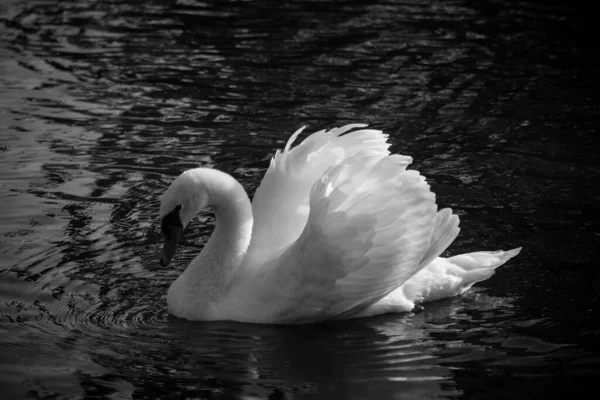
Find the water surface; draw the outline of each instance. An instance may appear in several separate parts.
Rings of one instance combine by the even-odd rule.
[[[224,398],[317,399],[526,398],[581,394],[599,378],[600,355],[596,349],[600,333],[598,277],[596,255],[599,244],[598,138],[600,73],[590,14],[572,3],[437,1],[142,2],[128,1],[6,1],[0,7],[0,269],[0,381],[6,398]],[[462,233],[446,254],[524,246],[523,252],[495,275],[464,296],[427,305],[425,312],[305,326],[266,326],[230,323],[190,323],[168,316],[165,301],[166,290],[207,240],[214,222],[208,213],[189,228],[188,239],[171,268],[163,268],[156,262],[161,238],[157,219],[159,195],[182,170],[200,165],[219,168],[234,175],[252,195],[273,154],[297,127],[308,124],[310,131],[362,121],[389,133],[393,151],[413,156],[413,166],[427,176],[441,207],[451,206],[461,218]]]

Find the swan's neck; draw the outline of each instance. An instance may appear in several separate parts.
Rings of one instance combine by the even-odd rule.
[[[218,185],[210,186],[209,193],[209,205],[213,208],[215,216],[215,229],[212,235],[201,254],[207,265],[197,267],[195,264],[193,267],[210,269],[213,276],[229,277],[241,265],[250,243],[252,230],[253,220],[252,210],[250,201],[243,187],[229,175],[223,174],[223,176],[228,178],[229,182],[220,181]]]
[[[216,220],[214,232],[202,251],[190,264],[169,290],[168,299],[169,307],[177,315],[189,312],[199,313],[198,308],[210,307],[218,302],[227,292],[238,269],[242,264],[250,242],[253,222],[252,209],[250,201],[243,187],[231,176],[216,170],[198,169],[199,176],[193,181],[204,187],[208,194],[208,206],[213,208]],[[173,308],[180,308],[178,312]]]

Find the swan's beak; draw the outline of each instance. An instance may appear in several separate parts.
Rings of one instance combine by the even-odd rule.
[[[167,228],[168,234],[165,239],[161,256],[160,260],[160,264],[165,267],[168,266],[176,251],[176,248],[178,243],[182,237],[182,232],[183,228],[180,226],[169,225]]]

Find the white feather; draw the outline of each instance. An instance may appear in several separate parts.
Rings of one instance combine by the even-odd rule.
[[[240,186],[230,182],[233,178],[198,170],[187,173],[195,179],[181,179],[177,186],[198,185],[192,189],[168,191],[162,202],[166,213],[175,205],[190,202],[177,196],[202,191],[206,203],[214,207],[217,214],[217,228],[208,245],[169,290],[169,310],[176,315],[190,319],[226,319],[251,322],[295,323],[373,315],[388,312],[410,311],[415,304],[461,293],[474,283],[492,276],[494,269],[518,253],[519,249],[506,252],[477,252],[445,259],[438,256],[448,247],[458,234],[458,217],[449,209],[438,211],[434,196],[424,178],[417,171],[405,169],[412,161],[411,157],[389,154],[386,134],[357,124],[311,134],[297,146],[291,147],[304,128],[293,133],[282,152],[276,153],[254,197],[251,208]],[[236,252],[234,257],[214,253]]]

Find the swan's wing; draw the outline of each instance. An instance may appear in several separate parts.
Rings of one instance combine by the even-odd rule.
[[[438,212],[436,216],[434,229],[430,244],[421,261],[420,266],[422,268],[428,265],[435,259],[453,242],[460,232],[459,225],[459,219],[457,215],[452,214],[452,211],[449,207]]]
[[[292,149],[292,145],[304,128],[299,129],[291,137],[282,152],[277,151],[260,185],[256,191],[252,203],[254,218],[252,242],[248,251],[253,254],[267,252],[272,254],[297,239],[305,227],[309,212],[309,196],[312,185],[331,167],[361,152],[367,152],[374,158],[379,159],[389,154],[387,136],[378,130],[366,129],[350,130],[367,126],[362,124],[352,124],[326,131],[322,130],[311,135]]]
[[[265,278],[271,289],[275,288],[282,309],[277,317],[279,321],[299,322],[336,317],[346,317],[359,313],[401,285],[433,258],[443,251],[457,233],[457,219],[448,211],[437,212],[435,198],[424,178],[416,171],[405,171],[406,166],[412,161],[410,157],[396,155],[375,159],[362,152],[328,171],[313,187],[310,196],[310,213],[306,226],[297,241],[288,248]]]

